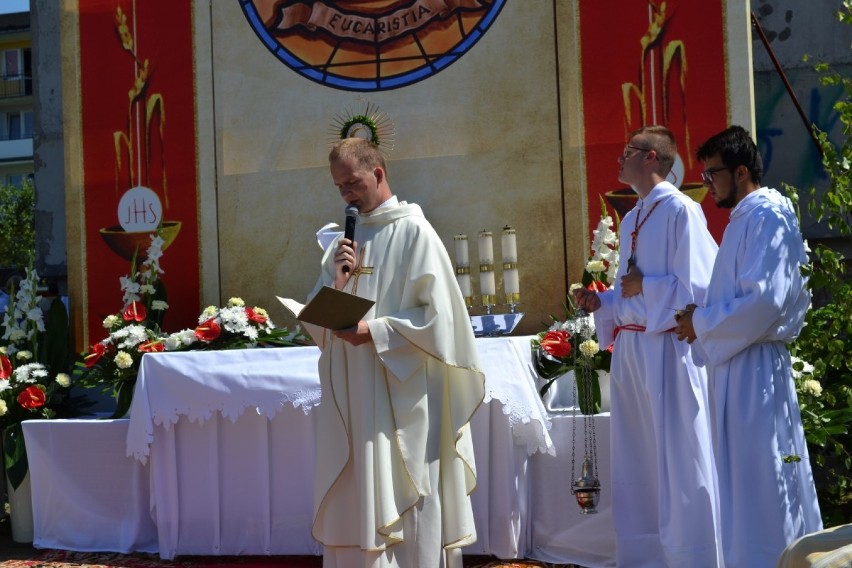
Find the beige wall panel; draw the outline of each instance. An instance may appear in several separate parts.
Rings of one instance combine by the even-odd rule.
[[[273,297],[280,294],[304,300],[318,275],[320,254],[313,232],[329,221],[342,223],[343,203],[332,184],[326,162],[333,117],[349,108],[361,110],[366,99],[380,107],[395,123],[395,147],[389,156],[390,184],[399,198],[419,203],[454,257],[453,234],[468,233],[471,243],[471,259],[476,260],[476,232],[489,229],[495,233],[495,256],[499,256],[499,230],[506,224],[516,227],[524,318],[518,332],[538,332],[549,313],[559,314],[565,291],[565,258],[555,46],[553,4],[542,2],[509,2],[488,32],[463,58],[433,77],[402,89],[362,95],[328,88],[302,78],[275,59],[258,40],[234,1],[212,4],[213,109],[215,126],[221,300],[233,295],[268,308],[275,322],[290,323]],[[474,291],[479,289],[474,268]]]

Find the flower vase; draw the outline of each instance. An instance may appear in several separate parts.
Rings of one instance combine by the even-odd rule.
[[[575,404],[573,393],[575,377],[573,369],[555,379],[541,398],[546,410],[550,413],[559,413],[572,412]],[[539,390],[547,383],[549,379],[537,378],[537,385]]]
[[[19,485],[17,489],[13,488],[10,481],[6,478],[7,498],[9,505],[12,537],[13,541],[20,543],[29,543],[33,542],[34,536],[34,529],[32,496],[30,476],[27,472],[23,482]]]
[[[590,378],[590,384],[588,385],[591,389],[590,401],[587,403],[587,396],[585,391],[587,387],[583,380],[577,380],[577,405],[581,414],[590,415],[596,414],[602,410],[601,405],[601,390],[599,380],[599,374],[596,372],[592,372]]]
[[[609,371],[598,369],[597,371],[598,381],[600,388],[601,401],[600,408],[600,412],[609,412],[611,407],[610,404],[610,382],[611,376]]]

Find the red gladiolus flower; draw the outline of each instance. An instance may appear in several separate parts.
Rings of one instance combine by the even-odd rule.
[[[565,331],[548,331],[542,338],[540,342],[542,349],[550,355],[559,358],[568,356],[570,354],[572,347],[570,343],[571,334]]]
[[[160,352],[165,351],[165,346],[163,342],[159,341],[149,341],[149,342],[138,345],[138,351],[143,353]]]
[[[602,282],[597,280],[593,280],[587,287],[588,290],[596,292],[603,292],[608,289],[606,285]]]
[[[123,319],[126,321],[133,321],[140,322],[146,320],[147,314],[144,305],[134,301],[123,310]]]
[[[0,355],[0,379],[7,380],[11,377],[12,373],[12,368],[11,361],[4,355]]]
[[[18,395],[17,400],[22,407],[26,409],[35,409],[44,406],[46,402],[46,396],[44,391],[37,385],[31,385],[24,390]]]
[[[247,308],[245,309],[248,319],[251,321],[261,324],[265,323],[268,320],[268,316],[264,316],[260,315],[252,308]]]
[[[98,361],[106,352],[106,346],[101,343],[97,343],[92,346],[92,352],[84,357],[85,365],[86,368],[90,368],[94,366]]]
[[[197,327],[195,331],[195,336],[200,340],[209,342],[215,340],[220,336],[221,330],[220,326],[212,318]]]

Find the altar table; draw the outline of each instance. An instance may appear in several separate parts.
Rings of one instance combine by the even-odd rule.
[[[319,403],[319,384],[316,374],[316,347],[155,354],[144,356],[129,420],[90,421],[80,420],[25,421],[24,426],[32,480],[36,547],[89,551],[158,552],[163,559],[183,555],[272,555],[321,554],[321,548],[310,536],[314,447],[313,407]],[[611,520],[606,511],[608,480],[604,483],[601,514],[581,516],[570,492],[570,431],[571,415],[548,417],[535,391],[534,374],[529,364],[529,338],[478,338],[477,343],[486,376],[486,403],[475,413],[472,425],[479,484],[472,497],[479,540],[464,552],[510,558],[545,556],[573,561],[579,558],[603,558],[585,566],[607,566],[606,549],[614,553]],[[602,482],[608,479],[608,416],[599,416],[598,455],[604,458]],[[547,429],[553,420],[555,437]]]

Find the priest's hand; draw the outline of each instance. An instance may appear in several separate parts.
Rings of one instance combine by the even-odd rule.
[[[691,344],[697,337],[693,326],[692,317],[696,304],[688,304],[684,310],[679,310],[675,316],[677,324],[675,328],[675,332],[679,341],[687,340],[687,343]]]
[[[335,288],[339,290],[343,289],[354,271],[356,263],[355,251],[358,243],[343,237],[339,239],[337,251],[334,257],[335,269]]]
[[[643,274],[639,268],[634,263],[628,270],[627,274],[621,278],[621,294],[623,298],[629,298],[640,294],[644,291],[642,285],[643,279]]]
[[[573,294],[576,306],[588,313],[591,313],[600,308],[601,304],[601,301],[596,292],[581,287],[574,289]]]
[[[371,333],[366,321],[360,320],[357,325],[346,329],[334,331],[333,333],[336,337],[356,346],[364,344],[372,341]]]

